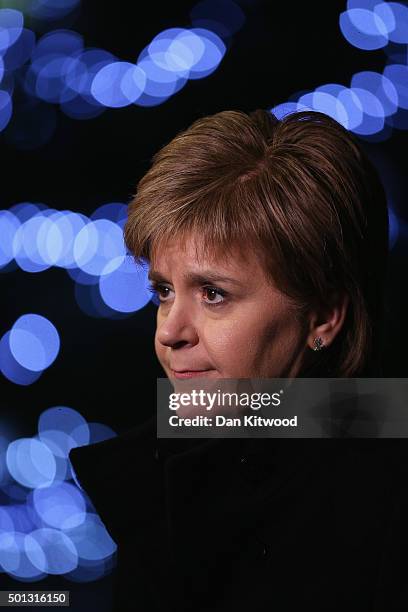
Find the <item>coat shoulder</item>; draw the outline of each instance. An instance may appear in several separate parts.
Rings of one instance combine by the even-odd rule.
[[[143,424],[113,438],[85,446],[75,448],[70,451],[69,457],[77,484],[82,488],[115,541],[119,540],[121,536],[121,527],[124,523],[123,519],[126,512],[126,506],[120,503],[132,488],[132,483],[137,482],[139,473],[149,469],[148,458],[153,462],[156,435],[155,422],[152,418]]]

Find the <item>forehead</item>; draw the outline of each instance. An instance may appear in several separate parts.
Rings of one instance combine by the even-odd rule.
[[[183,238],[174,237],[163,242],[152,249],[151,260],[151,267],[157,269],[172,267],[184,268],[212,270],[229,273],[239,277],[249,273],[253,275],[264,274],[259,258],[255,253],[254,249],[248,248],[248,245],[230,245],[228,249],[218,248],[208,248],[198,236],[193,233]]]

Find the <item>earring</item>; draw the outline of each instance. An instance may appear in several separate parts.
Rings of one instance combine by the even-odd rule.
[[[324,344],[322,338],[319,336],[314,339],[314,343],[313,350],[316,351],[320,351],[324,346]]]

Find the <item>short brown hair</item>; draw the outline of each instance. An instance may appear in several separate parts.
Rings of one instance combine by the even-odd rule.
[[[315,354],[318,366],[310,375],[344,376],[375,375],[379,354],[388,246],[388,217],[385,193],[377,172],[356,138],[337,122],[324,114],[311,111],[292,113],[279,120],[270,112],[259,109],[249,114],[239,111],[225,111],[197,120],[154,155],[152,166],[139,182],[136,195],[130,204],[124,232],[126,246],[135,259],[151,261],[155,249],[176,236],[182,240],[193,232],[201,238],[196,253],[228,254],[235,245],[250,245],[259,255],[271,280],[282,291],[295,301],[302,320],[310,307],[325,304],[332,291],[345,292],[349,297],[347,316],[342,329],[328,349]]]

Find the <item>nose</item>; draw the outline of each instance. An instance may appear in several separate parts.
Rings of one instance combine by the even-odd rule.
[[[158,324],[156,334],[157,341],[162,345],[175,348],[187,344],[196,344],[198,336],[197,329],[193,319],[193,314],[187,304],[176,300],[173,303],[168,312],[164,315],[162,320]]]

